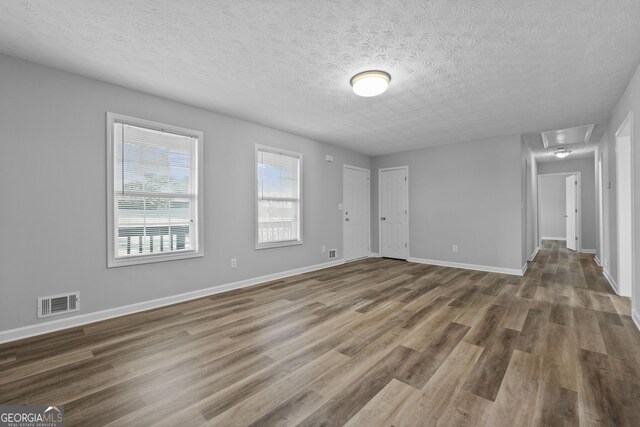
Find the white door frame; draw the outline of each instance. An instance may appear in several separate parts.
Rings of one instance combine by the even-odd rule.
[[[577,175],[569,175],[564,178],[565,186],[565,208],[564,213],[565,225],[565,229],[564,233],[566,241],[566,248],[580,253],[580,247],[578,243],[579,233],[577,223],[578,207],[578,196],[577,198],[578,184]]]
[[[367,174],[369,186],[367,192],[366,191],[367,197],[366,204],[367,208],[366,221],[366,227],[367,231],[366,235],[368,251],[367,257],[369,256],[371,251],[371,191],[371,171],[368,169],[346,164],[343,164],[343,198],[342,196],[343,204],[346,198],[345,195],[346,186],[345,188],[345,175],[346,169],[356,170],[366,172]],[[343,205],[342,221],[343,225],[343,242],[342,253],[344,258],[346,254],[345,247],[346,249],[346,222],[344,219],[345,206]],[[345,260],[346,261],[353,261],[351,260]]]
[[[537,179],[538,189],[537,202],[538,212],[537,216],[538,228],[538,241],[539,247],[542,247],[542,236],[540,219],[541,217],[540,213],[541,209],[540,198],[540,177],[549,176],[565,176],[576,175],[578,183],[577,186],[577,206],[578,212],[576,216],[576,234],[578,238],[577,248],[577,252],[583,252],[582,243],[582,215],[581,192],[581,171],[575,171],[573,172],[550,173],[544,174],[538,174]]]
[[[378,169],[378,215],[377,219],[378,225],[378,241],[379,239],[378,252],[379,256],[382,256],[382,223],[380,219],[381,205],[381,176],[383,172],[395,170],[404,170],[406,178],[405,191],[406,210],[407,209],[405,228],[406,226],[405,235],[406,237],[405,260],[410,259],[409,252],[410,245],[409,236],[409,211],[410,213],[409,204],[409,167],[405,165],[396,167],[382,168]]]
[[[603,157],[602,151],[596,151],[597,156],[596,161],[596,175],[598,182],[597,181],[598,189],[597,187],[598,195],[598,209],[599,219],[598,224],[599,246],[598,247],[600,258],[596,256],[596,261],[600,266],[604,266],[603,261],[605,257],[605,247],[604,216],[604,180]]]
[[[614,152],[616,168],[616,209],[617,219],[616,223],[617,227],[618,261],[618,277],[620,274],[620,268],[621,258],[619,252],[620,247],[619,230],[619,205],[618,194],[619,184],[617,181],[618,166],[617,145],[617,139],[620,133],[624,130],[627,125],[629,126],[630,150],[630,182],[631,222],[630,226],[631,238],[631,287],[632,309],[634,316],[638,316],[638,302],[637,300],[640,296],[635,294],[635,247],[634,220],[635,216],[634,205],[634,167],[633,163],[634,155],[633,112],[630,111],[615,133],[614,144]]]

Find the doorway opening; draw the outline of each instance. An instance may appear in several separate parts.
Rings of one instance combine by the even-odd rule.
[[[379,169],[379,245],[381,257],[408,260],[408,217],[408,166]]]
[[[615,134],[616,180],[617,222],[618,261],[617,266],[618,290],[621,295],[634,297],[633,302],[637,301],[633,294],[633,213],[632,138],[632,113],[629,114]]]
[[[581,172],[568,172],[564,173],[542,174],[538,175],[538,232],[539,246],[542,247],[542,240],[554,240],[566,242],[566,248],[580,253],[582,247],[581,224]]]

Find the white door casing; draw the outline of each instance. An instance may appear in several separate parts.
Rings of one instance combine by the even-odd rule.
[[[574,251],[578,251],[577,244],[577,237],[578,237],[576,228],[577,222],[576,214],[577,204],[577,179],[576,175],[570,175],[565,178],[566,182],[566,208],[565,212],[566,232],[566,247]]]
[[[408,167],[380,169],[379,174],[379,206],[380,256],[389,258],[404,259],[408,259]]]
[[[618,242],[618,285],[620,294],[626,296],[632,296],[633,280],[633,220],[632,216],[633,206],[632,179],[631,122],[631,113],[625,120],[616,134],[615,150],[616,162],[616,187]]]
[[[542,237],[541,216],[540,178],[548,176],[561,176],[565,177],[565,204],[568,203],[566,191],[568,177],[573,176],[574,178],[574,207],[573,211],[575,214],[574,227],[571,229],[575,230],[573,236],[573,240],[575,244],[576,251],[581,251],[581,235],[580,237],[581,225],[581,171],[574,171],[572,172],[551,173],[543,174],[538,174],[538,234],[539,244],[542,245]],[[566,229],[566,213],[568,210],[566,205],[564,206],[565,218],[565,239],[569,239],[568,233]],[[567,247],[569,247],[569,243],[567,243]],[[577,180],[577,186],[575,183]]]
[[[597,171],[598,199],[598,210],[599,222],[598,226],[599,240],[599,260],[602,265],[606,257],[605,255],[604,220],[604,195],[603,172],[603,156],[602,152],[598,152]]]
[[[344,260],[347,261],[369,256],[370,248],[370,171],[367,169],[359,168],[352,166],[344,165],[343,172],[343,242]]]

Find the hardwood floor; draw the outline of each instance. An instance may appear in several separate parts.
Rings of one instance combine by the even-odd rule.
[[[556,242],[546,242],[524,277],[520,277],[416,264],[386,259],[369,259],[244,289],[0,346],[0,404],[65,404],[65,425],[223,425],[470,426],[554,426],[575,425],[640,426],[640,334],[630,318],[630,299],[615,296],[590,255],[572,253]]]

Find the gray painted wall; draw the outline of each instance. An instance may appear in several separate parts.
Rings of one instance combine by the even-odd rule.
[[[83,314],[324,262],[320,246],[342,249],[342,217],[336,206],[342,199],[342,164],[372,168],[372,251],[377,251],[377,168],[410,165],[410,253],[411,257],[521,269],[522,254],[535,251],[536,220],[536,179],[524,183],[523,179],[541,173],[564,171],[561,162],[523,164],[528,154],[519,148],[517,136],[500,137],[471,143],[443,146],[371,159],[365,155],[160,98],[0,55],[0,142],[0,189],[4,202],[0,214],[0,331],[35,323],[35,297],[80,289]],[[200,130],[205,132],[205,258],[106,270],[105,115],[106,110]],[[253,147],[258,142],[304,153],[304,245],[260,251],[253,250]],[[617,279],[614,134],[630,110],[637,111],[634,123],[634,170],[640,170],[640,116],[640,75],[637,71],[616,107],[598,148],[604,162],[604,253],[597,253],[611,275]],[[583,168],[583,248],[597,248],[595,195],[592,208],[593,220],[587,220],[585,182],[595,183],[593,159]],[[640,264],[640,172],[635,175],[635,265]],[[229,268],[229,258],[238,257],[238,269]],[[324,154],[333,154],[334,163],[324,163]],[[461,246],[458,254],[450,252],[453,242]],[[640,282],[635,280],[635,293],[640,297]],[[526,210],[526,230],[521,218]]]
[[[540,176],[539,185],[539,213],[540,231],[542,239],[549,238],[557,238],[564,240],[566,236],[566,221],[564,216],[566,209],[566,177],[562,175],[552,175],[550,176]]]
[[[577,172],[581,172],[581,212],[582,210],[581,227],[582,239],[581,243],[582,249],[589,250],[596,250],[596,244],[597,227],[596,216],[596,186],[594,160],[593,155],[588,158],[578,159],[568,159],[538,163],[538,174]]]
[[[640,310],[640,271],[638,267],[640,263],[640,66],[636,71],[624,93],[612,112],[611,119],[599,144],[598,155],[602,152],[603,160],[603,177],[604,187],[603,192],[604,212],[603,216],[604,228],[604,254],[598,253],[598,257],[614,280],[618,280],[617,227],[616,190],[617,192],[615,155],[615,134],[629,113],[634,112],[633,123],[632,147],[634,179],[634,243],[635,247],[634,262],[635,267],[634,294],[632,305],[637,317]]]
[[[409,257],[514,269],[522,269],[521,166],[521,139],[519,134],[466,143],[447,145],[377,157],[373,161],[372,186],[372,242],[374,251],[378,251],[378,168],[409,165]],[[452,244],[459,245],[459,253],[452,253]]]
[[[0,159],[0,192],[3,196],[0,226],[0,331],[36,323],[36,297],[76,290],[81,292],[81,314],[93,312],[326,262],[328,256],[320,251],[322,245],[342,251],[342,217],[337,205],[342,200],[342,167],[345,163],[370,169],[371,160],[368,156],[240,120],[5,56],[0,56],[0,138],[3,144]],[[204,131],[204,149],[205,257],[201,258],[110,269],[106,269],[106,115],[108,111]],[[302,152],[304,156],[304,245],[256,251],[254,245],[254,147],[256,143]],[[238,268],[230,269],[231,257],[238,257]],[[333,164],[324,162],[325,153],[335,156]]]

